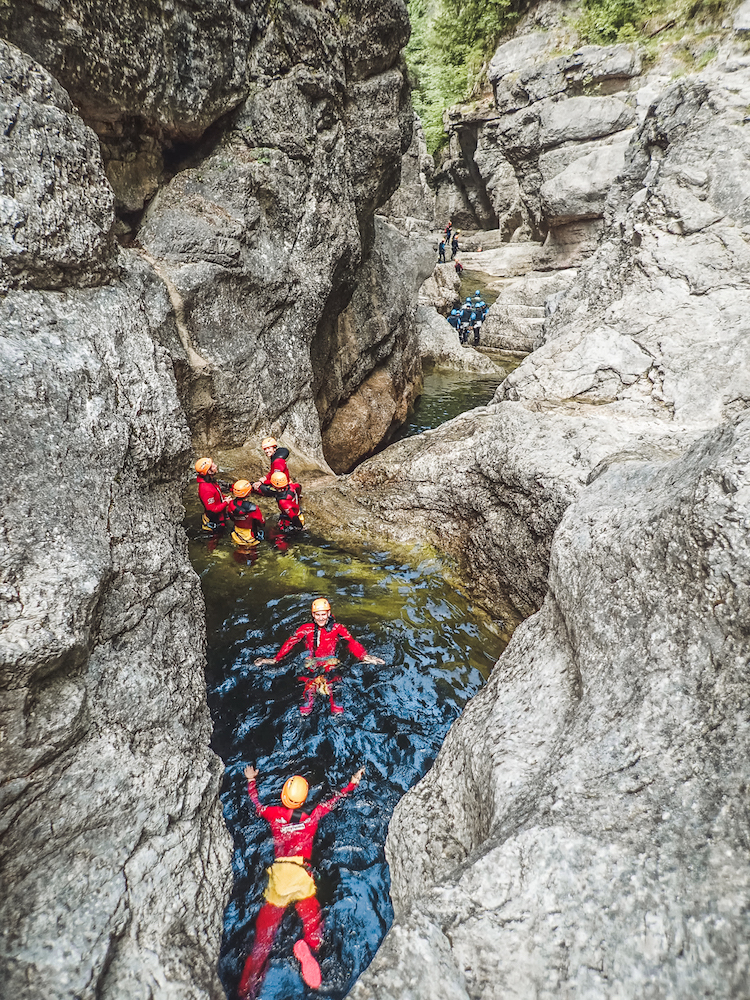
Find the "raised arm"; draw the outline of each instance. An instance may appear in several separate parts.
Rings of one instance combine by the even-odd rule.
[[[247,779],[247,791],[256,811],[259,816],[263,816],[267,807],[263,806],[260,801],[258,796],[256,784],[256,779],[259,772],[257,768],[247,765],[243,771]]]
[[[311,815],[319,819],[331,812],[342,798],[353,791],[359,784],[364,773],[364,768],[360,768],[351,778],[349,783],[327,800],[316,807]]]

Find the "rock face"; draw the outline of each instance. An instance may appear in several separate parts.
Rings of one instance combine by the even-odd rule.
[[[579,997],[743,995],[750,965],[744,916],[750,895],[750,875],[742,819],[748,738],[747,640],[750,500],[750,422],[746,417],[708,435],[673,463],[628,463],[604,473],[562,520],[553,544],[548,594],[542,611],[520,627],[489,682],[453,728],[430,774],[400,804],[391,822],[388,849],[396,923],[352,997],[434,997],[428,968],[441,968],[443,997],[536,996],[549,999],[568,991]]]
[[[318,369],[327,373],[318,393],[318,407],[323,427],[323,451],[334,472],[348,472],[357,462],[373,452],[406,419],[407,413],[421,387],[422,377],[420,342],[413,304],[419,287],[433,267],[433,250],[428,240],[404,237],[381,219],[377,219],[375,243],[369,259],[361,270],[356,291],[348,307],[339,315],[334,334],[328,342],[329,357],[316,359]]]
[[[391,330],[367,331],[358,349],[369,364],[357,362],[358,384],[338,360],[341,315],[360,289],[373,283],[373,265],[365,261],[377,243],[373,223],[374,209],[397,188],[401,150],[411,140],[412,118],[399,52],[407,33],[406,13],[400,2],[374,9],[364,3],[350,7],[343,30],[336,6],[293,6],[277,24],[289,52],[300,52],[299,61],[279,76],[277,50],[266,40],[255,54],[251,93],[213,149],[180,173],[153,199],[138,233],[138,242],[157,271],[174,290],[175,307],[183,317],[184,343],[172,345],[180,374],[182,397],[199,446],[240,445],[262,433],[284,434],[324,464],[321,433],[336,406],[345,402],[382,363],[388,343],[416,357],[415,337],[407,346],[400,312]],[[407,367],[387,391],[400,400],[410,374],[418,381],[419,371]]]
[[[2,882],[0,950],[4,988],[15,997],[64,996],[219,996],[215,967],[231,855],[217,797],[222,765],[209,749],[210,723],[205,702],[202,596],[187,556],[178,497],[191,444],[160,328],[174,325],[164,287],[135,255],[117,253],[111,241],[112,201],[94,140],[50,76],[11,46],[4,46],[4,103],[17,109],[17,127],[4,133],[7,218],[21,220],[3,242],[8,290],[0,303],[3,413],[2,451],[7,470],[2,535]],[[73,149],[86,153],[73,171]],[[34,194],[51,190],[49,202]]]
[[[122,210],[138,210],[154,193],[165,169],[164,156],[179,150],[179,144],[197,141],[210,125],[244,99],[249,88],[251,51],[256,30],[272,26],[261,20],[265,4],[235,0],[215,0],[197,5],[186,0],[148,0],[144,3],[103,4],[94,0],[70,0],[42,5],[21,0],[0,9],[0,34],[41,63],[64,87],[101,140],[109,177]]]
[[[379,954],[352,994],[356,999],[435,996],[431,969],[441,969],[440,995],[473,997],[536,996],[624,997],[733,996],[744,991],[750,964],[745,915],[750,896],[750,874],[742,824],[747,751],[748,569],[750,386],[746,132],[750,76],[740,70],[673,84],[651,108],[630,145],[620,181],[610,190],[600,247],[548,313],[541,345],[502,384],[493,403],[372,459],[336,488],[350,529],[376,523],[382,537],[424,539],[455,554],[461,568],[512,615],[541,609],[518,628],[488,683],[452,730],[431,773],[398,805],[387,843],[396,920]]]

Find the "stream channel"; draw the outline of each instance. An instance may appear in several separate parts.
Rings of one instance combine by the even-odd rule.
[[[483,683],[508,640],[497,623],[444,579],[445,561],[420,548],[407,563],[372,545],[346,551],[316,534],[313,524],[283,552],[265,541],[247,558],[236,553],[227,533],[217,541],[202,536],[196,489],[192,485],[185,498],[191,560],[201,579],[207,610],[207,690],[214,726],[213,747],[227,765],[221,797],[225,818],[234,840],[233,893],[226,911],[219,974],[229,997],[234,998],[274,854],[269,824],[257,816],[247,795],[243,769],[248,762],[259,768],[258,791],[262,803],[277,806],[284,779],[300,772],[311,784],[306,810],[340,789],[359,766],[367,768],[360,786],[319,823],[312,860],[325,922],[325,940],[318,954],[324,981],[319,991],[306,988],[291,950],[301,933],[301,921],[291,905],[281,923],[259,996],[267,1000],[315,997],[342,998],[371,961],[393,918],[384,848],[389,819],[398,800],[429,769],[451,724]],[[311,715],[300,715],[304,653],[300,645],[280,666],[255,668],[254,657],[274,654],[284,639],[310,618],[310,602],[319,595],[329,598],[334,614],[369,651],[385,659],[385,666],[363,664],[346,653],[337,669],[336,700],[344,706],[344,714],[332,716],[326,698],[318,697]],[[437,371],[425,377],[425,390],[401,436],[423,431],[491,398],[501,378]],[[274,502],[260,499],[269,528],[276,522]],[[235,470],[222,469],[219,477],[231,479]]]

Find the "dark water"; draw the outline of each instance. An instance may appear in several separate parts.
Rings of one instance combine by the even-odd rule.
[[[484,300],[488,305],[492,305],[496,300],[498,296],[498,291],[487,286],[489,277],[485,272],[475,271],[465,268],[461,275],[460,295],[462,300],[468,297],[474,297],[476,290],[479,290]]]
[[[487,354],[501,370],[498,374],[483,375],[440,369],[425,370],[423,392],[415,404],[406,421],[393,440],[400,440],[436,427],[470,409],[485,405],[491,401],[498,386],[510,372],[520,364],[520,357],[494,351]]]
[[[257,817],[247,797],[243,767],[250,762],[259,768],[258,789],[262,802],[276,805],[285,778],[301,772],[310,782],[309,804],[315,804],[346,783],[358,766],[367,766],[361,786],[320,823],[313,858],[325,921],[325,941],[319,954],[324,981],[320,991],[309,991],[300,978],[291,947],[301,934],[301,922],[291,906],[279,932],[260,997],[279,1000],[312,996],[342,998],[370,962],[392,919],[384,845],[388,822],[397,801],[429,768],[451,723],[481,685],[506,642],[496,626],[443,580],[443,564],[436,558],[417,558],[407,565],[380,551],[346,552],[308,532],[284,553],[263,542],[252,563],[237,559],[228,536],[212,550],[200,533],[198,507],[193,486],[187,499],[191,558],[202,580],[208,615],[208,696],[214,722],[214,747],[227,764],[222,799],[227,824],[235,840],[233,897],[227,909],[219,972],[229,996],[234,996],[273,856],[269,826]],[[346,713],[333,717],[322,697],[309,717],[300,716],[302,654],[289,657],[281,667],[255,668],[253,658],[271,654],[299,625],[310,620],[309,607],[314,596],[328,596],[335,615],[369,651],[386,659],[386,666],[363,665],[347,654],[342,659],[337,696]]]

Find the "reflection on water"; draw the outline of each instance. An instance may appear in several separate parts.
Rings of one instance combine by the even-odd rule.
[[[398,799],[426,772],[463,704],[479,689],[505,642],[490,620],[444,582],[440,560],[424,557],[406,565],[379,551],[345,552],[307,532],[284,553],[263,542],[253,562],[238,561],[226,536],[212,552],[199,530],[199,512],[192,487],[187,501],[191,559],[201,578],[208,610],[208,695],[214,722],[214,747],[227,763],[222,798],[226,820],[235,841],[233,895],[227,911],[219,973],[230,997],[234,995],[273,855],[270,829],[247,801],[243,765],[253,763],[260,769],[258,785],[262,802],[277,803],[284,779],[297,771],[309,779],[313,805],[341,786],[361,764],[368,768],[361,786],[320,823],[313,857],[325,920],[325,942],[320,953],[323,987],[311,992],[302,982],[291,949],[302,928],[293,907],[289,907],[274,948],[261,997],[282,1000],[312,996],[342,998],[373,956],[392,919],[384,844],[389,818]],[[319,698],[311,716],[300,715],[304,652],[291,657],[280,667],[254,668],[254,657],[271,654],[309,615],[310,600],[321,595],[330,598],[334,614],[369,651],[385,658],[386,666],[364,665],[345,655],[336,671],[343,676],[336,693],[346,713],[332,717],[326,699]]]

